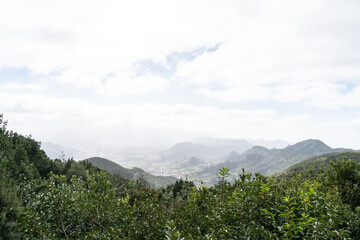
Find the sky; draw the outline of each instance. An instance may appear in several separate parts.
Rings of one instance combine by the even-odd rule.
[[[238,139],[281,139],[293,143],[307,139],[320,139],[332,147],[360,148],[360,0],[314,0],[294,1],[284,0],[186,1],[159,0],[148,1],[46,0],[22,1],[18,0],[0,1],[0,111],[8,121],[8,128],[26,135],[30,134],[38,141],[78,147],[85,150],[102,146],[160,145],[205,136]]]

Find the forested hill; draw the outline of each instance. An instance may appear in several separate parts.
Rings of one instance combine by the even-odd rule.
[[[133,170],[132,172],[131,169],[125,168],[114,162],[110,160],[104,158],[98,157],[92,157],[81,161],[92,163],[91,164],[100,168],[110,173],[118,173],[124,177],[131,178],[135,177],[134,176]]]
[[[289,167],[310,158],[324,154],[337,152],[354,151],[351,149],[336,148],[334,149],[328,146],[320,140],[309,139],[289,146],[283,149],[270,149],[260,146],[255,146],[241,154],[234,152],[228,155],[228,156],[224,162],[213,165],[206,168],[202,171],[195,173],[191,176],[196,181],[201,180],[205,180],[209,183],[213,184],[217,181],[213,176],[220,167],[229,167],[235,178],[243,169],[249,172],[257,172],[266,175],[271,175],[283,171]]]
[[[305,172],[311,169],[315,170],[315,171],[326,168],[330,167],[330,163],[333,162],[335,163],[344,159],[350,159],[357,163],[360,163],[360,152],[358,152],[352,151],[352,152],[330,153],[315,157],[313,157],[297,164],[293,165],[284,171],[274,175],[277,176],[286,176],[290,175],[296,171],[299,172]]]
[[[124,177],[135,181],[139,179],[143,179],[152,186],[158,188],[167,186],[167,185],[175,183],[177,179],[175,177],[169,176],[156,176],[144,171],[144,170],[135,167],[131,169],[125,168],[114,162],[110,160],[104,158],[98,157],[92,157],[94,158],[89,158],[82,161],[84,162],[88,162],[95,166],[100,168],[107,172],[115,174],[119,174]]]

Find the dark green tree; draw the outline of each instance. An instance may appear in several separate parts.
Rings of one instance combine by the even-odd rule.
[[[331,167],[328,173],[328,184],[335,186],[338,188],[340,196],[344,203],[351,205],[353,209],[360,206],[360,163],[355,163],[354,161],[344,158],[343,160],[336,162],[338,163],[331,162]]]

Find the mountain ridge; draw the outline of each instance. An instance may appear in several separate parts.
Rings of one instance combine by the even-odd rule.
[[[145,179],[148,183],[154,187],[158,188],[168,186],[166,185],[172,184],[176,182],[177,178],[170,176],[156,176],[147,172],[142,169],[137,167],[133,167],[132,169],[126,168],[108,159],[100,157],[93,157],[82,160],[90,163],[93,165],[113,174],[119,174],[122,176],[136,181],[136,180],[141,178]]]
[[[352,160],[358,163],[360,162],[360,152],[358,151],[352,151],[348,152],[339,152],[327,153],[319,156],[313,157],[310,158],[298,163],[291,166],[285,170],[274,175],[275,176],[285,177],[290,175],[295,171],[299,172],[303,172],[308,170],[312,167],[315,171],[316,170],[323,168],[329,167],[331,161],[336,163],[337,162],[345,158],[349,160]]]
[[[333,153],[341,151],[354,151],[351,149],[331,148],[320,140],[314,139],[308,139],[294,144],[282,149],[270,149],[260,146],[254,146],[241,154],[232,152],[223,162],[210,166],[199,172],[195,173],[191,176],[195,179],[200,179],[215,173],[222,167],[228,167],[233,174],[240,173],[244,169],[248,172],[258,172],[265,175],[272,175],[278,172],[284,171],[286,169],[295,164],[303,161],[309,158],[328,153]],[[212,182],[217,181],[214,179],[209,181]]]
[[[211,139],[201,141],[195,142],[180,142],[176,144],[170,148],[160,153],[166,157],[179,158],[190,157],[194,157],[206,160],[217,158],[228,154],[233,151],[239,152],[243,152],[252,147],[252,145],[245,140]]]

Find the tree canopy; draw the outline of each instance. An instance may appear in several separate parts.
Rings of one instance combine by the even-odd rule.
[[[143,179],[135,182],[118,175],[105,172],[87,162],[77,162],[72,159],[49,159],[41,149],[40,144],[30,136],[23,136],[6,129],[6,123],[0,114],[0,239],[360,239],[360,164],[345,159],[332,164],[321,171],[295,172],[286,178],[268,177],[258,174],[240,172],[237,179],[233,182],[229,181],[229,168],[218,169],[218,183],[210,187],[203,185],[196,186],[190,181],[181,179],[166,187],[157,189],[151,188]]]

